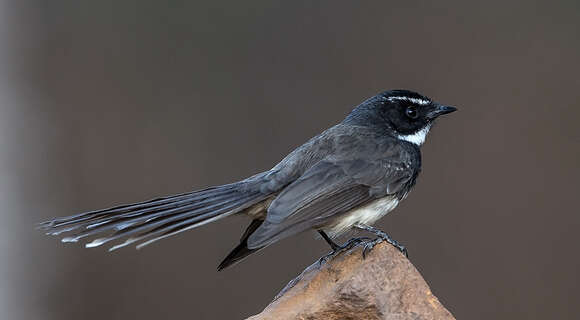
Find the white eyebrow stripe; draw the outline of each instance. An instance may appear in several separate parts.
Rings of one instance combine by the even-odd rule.
[[[417,104],[422,105],[426,105],[430,104],[430,101],[422,99],[414,98],[403,96],[392,96],[394,97],[389,97],[388,100],[399,100],[408,101]]]

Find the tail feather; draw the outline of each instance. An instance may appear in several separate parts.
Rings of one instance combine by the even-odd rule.
[[[133,211],[108,218],[102,218],[99,222],[95,222],[86,226],[90,229],[95,228],[105,225],[113,225],[117,222],[123,220],[129,221],[133,223],[140,221],[153,219],[159,216],[159,212],[167,212],[163,210],[184,207],[195,202],[195,207],[199,207],[216,201],[222,199],[226,199],[231,196],[231,192],[220,195],[217,195],[210,199],[205,199],[198,201],[195,199],[189,199],[181,200],[139,210]]]
[[[63,239],[64,242],[75,242],[80,239],[112,229],[117,230],[110,238],[107,242],[111,240],[113,235],[116,239],[125,235],[129,235],[138,231],[150,228],[185,217],[195,216],[199,218],[203,218],[205,214],[220,214],[216,211],[221,206],[228,203],[232,199],[225,199],[224,202],[210,205],[206,202],[201,204],[195,203],[171,209],[157,211],[152,214],[144,214],[144,216],[138,216],[128,220],[124,219],[111,221],[101,225],[97,228],[91,229],[91,225],[85,227],[86,231],[81,232],[69,237]]]
[[[77,230],[76,234],[63,238],[62,242],[76,242],[81,239],[106,232],[113,232],[109,235],[94,240],[86,245],[86,247],[95,247],[114,240],[134,235],[123,243],[114,246],[109,250],[114,250],[132,243],[155,237],[137,246],[141,247],[150,243],[205,224],[239,212],[265,199],[267,197],[258,191],[252,191],[238,183],[226,185],[168,197],[159,198],[140,203],[120,206],[102,210],[98,210],[62,218],[57,218],[40,224],[40,228],[46,230],[48,235],[56,235],[66,232]]]
[[[140,231],[147,230],[134,238],[129,238],[125,244],[118,245],[111,249],[111,251],[132,243],[157,235],[173,227],[178,227],[181,231],[167,235],[163,235],[147,241],[137,246],[138,249],[153,242],[177,233],[191,229],[228,216],[238,212],[246,207],[239,207],[249,202],[246,198],[245,200],[236,201],[224,207],[218,209],[214,208],[217,206],[221,207],[225,204],[214,205],[213,208],[203,208],[204,213],[193,213],[188,211],[172,217],[166,217],[162,218],[158,221],[152,222],[148,222],[121,230],[105,238],[96,239],[85,246],[90,247],[95,247],[110,241],[135,234]],[[186,229],[188,224],[195,224]]]
[[[58,229],[64,227],[68,230],[70,225],[76,225],[77,229],[80,225],[81,221],[85,223],[109,217],[121,216],[120,214],[128,213],[130,215],[140,209],[153,208],[162,205],[176,202],[180,200],[189,200],[189,201],[202,199],[205,197],[211,197],[226,192],[230,192],[236,188],[235,184],[226,185],[217,187],[213,187],[202,190],[165,197],[158,198],[134,204],[123,205],[110,208],[92,211],[66,217],[57,218],[41,223],[39,228],[48,229]]]
[[[179,201],[155,207],[138,210],[133,212],[116,216],[101,219],[97,222],[93,222],[84,227],[88,230],[71,237],[78,239],[107,230],[114,229],[119,231],[140,223],[146,223],[166,217],[181,213],[185,211],[189,214],[193,214],[197,213],[196,209],[202,209],[220,200],[226,200],[232,197],[231,193],[217,196],[215,198],[198,201],[189,199]]]
[[[171,226],[160,230],[156,232],[156,234],[163,233],[136,246],[138,250],[152,243],[180,233],[189,230],[193,229],[206,224],[228,216],[238,211],[234,211],[230,211],[220,215],[215,216],[205,219],[201,221],[194,219],[189,219],[173,226],[173,228],[169,229]],[[244,209],[248,207],[250,206],[245,206]],[[258,202],[253,202],[254,204]]]

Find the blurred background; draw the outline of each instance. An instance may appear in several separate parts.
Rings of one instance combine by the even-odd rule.
[[[130,248],[109,253],[103,248],[88,250],[77,244],[67,245],[34,229],[36,223],[50,218],[234,181],[267,169],[307,139],[339,121],[358,103],[384,89],[409,88],[461,109],[440,121],[423,147],[424,170],[408,199],[377,225],[409,248],[411,259],[444,305],[459,319],[572,319],[577,317],[580,258],[578,254],[580,154],[580,64],[580,5],[578,1],[373,1],[367,2],[339,1],[0,1],[0,234],[0,319],[239,319],[260,312],[289,280],[330,249],[311,234],[287,239],[267,248],[231,269],[217,273],[216,266],[238,240],[247,222],[243,218],[223,220],[160,242],[139,251]]]

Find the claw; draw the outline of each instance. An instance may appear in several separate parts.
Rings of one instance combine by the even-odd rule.
[[[405,246],[404,246],[400,244],[396,241],[392,239],[390,239],[391,241],[386,240],[390,243],[408,258],[408,252]]]
[[[408,253],[406,248],[395,240],[391,238],[388,234],[375,228],[362,224],[355,224],[354,227],[363,230],[376,234],[378,238],[368,243],[363,250],[363,258],[365,258],[367,252],[370,252],[375,245],[383,241],[387,242],[395,247],[408,258]]]
[[[353,238],[349,240],[344,244],[340,246],[337,246],[333,251],[326,255],[322,257],[318,260],[319,265],[321,265],[325,262],[331,257],[343,251],[349,250],[359,244],[365,242],[367,242],[371,239],[367,237],[360,237],[358,238]]]
[[[397,247],[405,256],[406,258],[410,257],[408,256],[408,252],[407,250],[404,246],[400,245],[401,246]]]
[[[367,242],[364,247],[362,252],[363,258],[364,259],[366,259],[367,252],[369,252],[378,244],[384,241],[384,239],[380,238],[375,239],[375,240]]]

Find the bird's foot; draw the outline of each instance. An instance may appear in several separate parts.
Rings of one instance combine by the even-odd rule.
[[[351,249],[362,243],[368,243],[370,239],[371,238],[365,237],[359,237],[357,238],[353,238],[344,243],[344,244],[340,246],[332,247],[333,251],[326,255],[320,258],[318,262],[319,264],[323,264],[324,263],[334,256],[341,252]]]
[[[396,248],[408,258],[408,252],[405,246],[402,245],[392,238],[386,233],[370,226],[357,224],[355,227],[372,233],[376,235],[377,239],[367,242],[364,247],[362,253],[364,258],[366,258],[367,253],[371,251],[376,245],[384,241],[392,245]]]
[[[396,241],[391,238],[385,239],[387,238],[379,237],[375,239],[366,243],[362,251],[363,259],[365,259],[368,252],[369,252],[378,244],[384,241],[385,241],[392,245],[396,248],[408,258],[408,254],[407,249]]]

